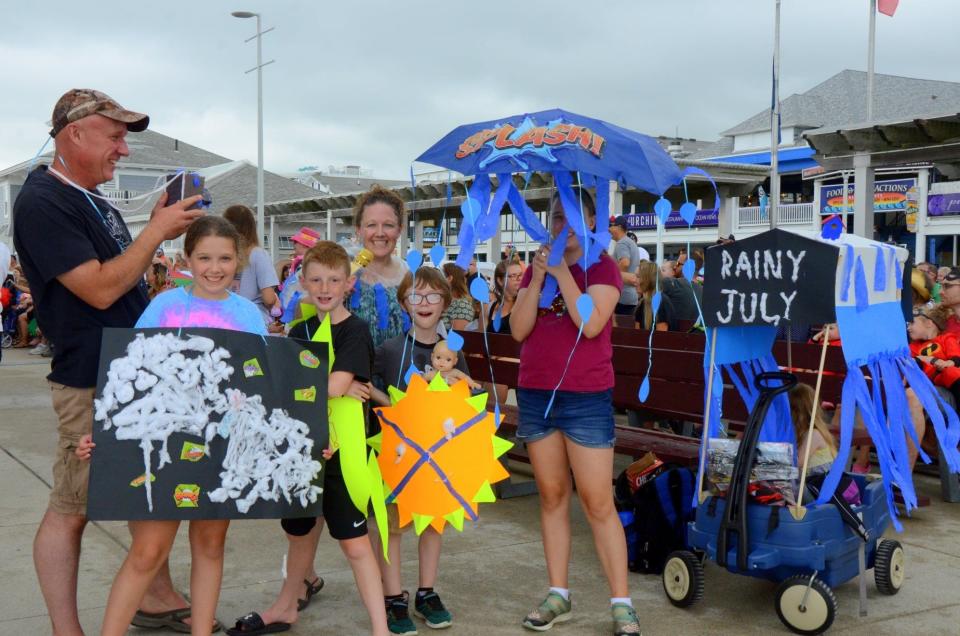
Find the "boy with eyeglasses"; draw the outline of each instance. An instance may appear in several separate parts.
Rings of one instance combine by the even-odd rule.
[[[452,293],[443,271],[430,267],[420,267],[414,276],[408,273],[397,289],[399,303],[411,317],[413,327],[406,333],[385,341],[376,349],[373,371],[375,389],[371,390],[371,399],[375,404],[390,406],[390,400],[386,393],[375,387],[392,386],[404,391],[407,386],[406,375],[412,364],[418,373],[423,373],[430,362],[435,345],[445,339],[438,328],[444,312],[452,301]],[[417,629],[409,614],[409,594],[402,589],[401,572],[401,546],[402,534],[411,528],[412,523],[400,528],[398,520],[397,506],[388,505],[390,564],[383,561],[381,550],[377,550],[381,570],[388,624],[391,633],[399,635],[417,635]],[[419,588],[415,596],[413,614],[424,620],[427,626],[434,629],[449,627],[452,623],[452,617],[434,590],[438,570],[442,536],[429,526],[419,537]],[[462,355],[458,355],[456,368],[466,374],[468,370]]]

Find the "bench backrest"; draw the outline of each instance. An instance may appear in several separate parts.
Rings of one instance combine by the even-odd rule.
[[[649,331],[614,327],[613,332],[613,363],[616,379],[612,400],[617,407],[647,412],[668,418],[702,422],[703,414],[705,336],[699,333],[653,332],[653,366],[650,376],[650,393],[646,402],[640,403],[637,392],[647,371],[649,356]],[[478,332],[461,332],[465,340],[464,350],[471,375],[477,381],[493,381],[513,387],[517,385],[521,345],[508,336],[488,333],[489,360],[485,352],[483,334]],[[814,386],[821,353],[820,345],[793,342],[788,348],[788,342],[778,341],[774,346],[774,356],[780,366],[787,369],[789,356],[791,370],[804,382]],[[839,403],[846,365],[839,347],[828,347],[820,399]],[[744,423],[748,413],[731,381],[724,374],[723,418],[733,423]]]

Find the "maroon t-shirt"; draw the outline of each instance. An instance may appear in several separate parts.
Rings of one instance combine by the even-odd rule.
[[[524,388],[553,390],[560,380],[572,349],[574,354],[559,390],[575,392],[592,392],[603,391],[613,387],[615,382],[612,364],[612,346],[611,339],[612,317],[595,338],[582,337],[574,350],[578,329],[566,309],[560,290],[550,308],[539,310],[534,328],[523,344],[521,350],[518,386]],[[570,266],[571,273],[581,291],[586,291],[586,285],[608,285],[620,291],[623,286],[622,276],[616,262],[604,252],[598,262],[589,267],[585,278],[582,268],[577,264]],[[529,267],[524,274],[520,287],[525,290],[530,284],[533,268]]]

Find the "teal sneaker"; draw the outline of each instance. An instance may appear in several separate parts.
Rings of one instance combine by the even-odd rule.
[[[637,614],[635,610],[632,606],[622,603],[617,603],[611,606],[611,610],[614,623],[614,636],[641,636],[641,631]]]
[[[386,608],[388,628],[391,633],[400,636],[415,636],[418,632],[416,627],[409,615],[409,596],[408,592],[404,591],[401,599],[391,601],[387,603]]]
[[[555,623],[569,621],[572,617],[572,608],[571,601],[564,599],[561,595],[551,591],[539,607],[528,614],[521,623],[525,628],[537,631],[545,631],[551,628]]]
[[[452,623],[452,615],[445,607],[437,593],[430,592],[422,596],[416,594],[413,613],[415,616],[424,620],[427,627],[434,629],[440,629],[450,627]]]

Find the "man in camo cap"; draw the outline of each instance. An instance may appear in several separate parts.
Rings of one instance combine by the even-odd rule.
[[[29,174],[14,205],[14,242],[32,293],[39,325],[54,347],[54,354],[48,379],[59,435],[49,504],[34,541],[34,564],[55,635],[82,635],[77,612],[77,583],[81,541],[86,522],[86,502],[89,465],[73,453],[80,438],[92,432],[94,395],[102,334],[104,327],[132,328],[148,302],[142,278],[162,241],[176,239],[202,211],[186,209],[201,197],[192,197],[165,208],[166,194],[161,195],[148,223],[134,241],[119,211],[105,200],[96,187],[113,179],[118,161],[129,155],[126,132],[145,130],[150,120],[146,115],[125,109],[104,93],[89,89],[68,90],[54,106],[51,133],[57,146],[51,166],[41,165]],[[185,628],[189,610],[184,598],[174,591],[165,563],[144,599],[136,624]]]

